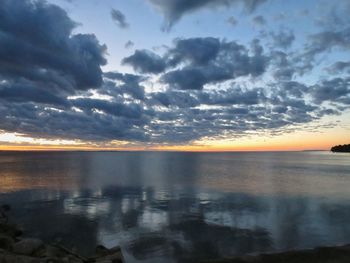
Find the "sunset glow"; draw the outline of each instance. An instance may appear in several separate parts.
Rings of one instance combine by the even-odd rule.
[[[129,263],[238,262],[289,262],[350,263],[350,49],[350,0],[0,0],[0,262],[110,262]]]
[[[264,0],[251,1],[229,0],[198,1],[191,4],[175,0],[158,1],[154,0],[131,1],[109,0],[96,4],[89,1],[50,0],[46,1],[7,0],[0,10],[4,21],[0,26],[0,46],[4,52],[0,54],[0,150],[15,150],[187,151],[269,151],[328,150],[335,144],[346,144],[350,139],[350,94],[348,28],[350,23],[347,12],[350,8],[347,1],[326,1],[325,5],[317,5],[317,1],[274,3]],[[15,24],[11,16],[12,11],[18,16]],[[31,22],[25,21],[27,16],[32,16]],[[29,37],[26,32],[34,32]]]

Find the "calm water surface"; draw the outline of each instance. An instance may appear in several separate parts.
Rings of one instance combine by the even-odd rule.
[[[10,153],[2,152],[0,156],[0,203],[9,203],[13,208],[12,216],[30,236],[36,236],[48,241],[60,241],[88,256],[98,243],[109,247],[119,245],[123,248],[127,263],[140,262],[195,262],[201,259],[220,258],[254,253],[350,243],[350,154],[334,154],[326,152],[260,153],[200,153],[110,152]]]

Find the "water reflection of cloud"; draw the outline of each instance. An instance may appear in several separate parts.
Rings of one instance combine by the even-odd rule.
[[[70,214],[73,215],[78,215],[82,216],[83,215],[90,219],[96,219],[100,216],[103,215],[108,214],[111,209],[110,207],[110,203],[109,201],[104,199],[88,198],[83,198],[77,197],[75,198],[67,198],[63,200],[64,213]]]
[[[350,228],[346,223],[350,218],[350,210],[345,199],[336,205],[323,199],[300,197],[296,198],[274,195],[253,195],[245,193],[195,192],[185,190],[176,192],[158,191],[150,187],[108,186],[97,191],[81,190],[64,192],[50,191],[30,191],[2,194],[0,200],[8,202],[14,207],[15,215],[33,235],[51,239],[59,238],[80,249],[93,251],[93,247],[99,242],[108,246],[121,245],[125,250],[131,263],[137,259],[143,262],[151,261],[156,259],[160,262],[184,262],[196,259],[223,257],[266,251],[324,245],[342,242],[349,242]],[[86,232],[84,240],[75,236]]]
[[[161,211],[149,207],[145,207],[139,219],[139,227],[149,229],[153,231],[159,231],[163,228],[169,224],[169,220],[168,216],[169,212],[165,211]]]

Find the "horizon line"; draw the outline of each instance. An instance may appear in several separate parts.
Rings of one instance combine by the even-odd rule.
[[[332,152],[328,149],[299,149],[301,150],[293,149],[288,149],[284,150],[280,149],[250,150],[194,150],[185,150],[181,149],[177,150],[173,149],[174,150],[166,149],[107,149],[109,150],[104,149],[98,150],[100,149],[54,149],[47,148],[43,149],[0,149],[0,153],[5,152],[177,152],[182,153],[180,152],[187,153],[229,153],[252,152],[315,152],[319,151],[328,152],[326,151]]]

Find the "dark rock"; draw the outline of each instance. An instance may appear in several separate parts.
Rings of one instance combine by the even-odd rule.
[[[248,256],[229,259],[217,260],[206,261],[202,261],[202,263],[350,263],[350,247],[348,244],[347,246],[337,247],[321,247],[313,249],[296,251],[292,251],[284,252],[269,254],[263,254],[256,256]]]
[[[70,263],[83,263],[83,261],[73,256],[69,255],[67,256],[63,258],[62,257],[62,262],[67,263],[65,262]]]
[[[123,258],[121,250],[121,248],[117,246],[110,249],[108,249],[103,246],[99,246],[96,248],[96,252],[97,256],[96,259],[96,263],[121,263],[123,262]]]
[[[7,223],[8,221],[8,219],[7,212],[11,210],[10,206],[8,205],[1,205],[0,208],[0,221],[4,223]]]
[[[63,263],[63,261],[59,258],[45,258],[44,261],[45,259],[45,263]]]
[[[103,263],[123,263],[121,248],[120,247],[116,247],[109,249],[103,246],[98,246],[96,249],[96,257],[87,259],[79,255],[76,251],[68,249],[58,244],[48,245],[50,244],[44,244],[41,240],[33,238],[25,238],[18,240],[18,236],[22,234],[22,232],[15,225],[2,222],[0,222],[0,263],[94,263],[98,262]],[[10,208],[4,207],[0,208],[7,211]]]
[[[54,246],[48,245],[47,245],[43,251],[43,252],[40,256],[44,257],[53,258],[60,258],[65,256],[66,254],[65,252],[58,248]]]
[[[11,209],[10,205],[4,204],[6,205],[2,205],[0,209],[5,212],[9,212]]]
[[[22,235],[22,231],[18,229],[16,225],[12,224],[10,224],[0,223],[0,234],[1,234],[7,235],[13,238],[17,237],[21,235]]]
[[[116,253],[109,255],[106,256],[101,258],[97,258],[96,261],[96,262],[100,262],[100,263],[104,262],[115,263],[123,263],[122,254],[120,252],[116,252]]]
[[[8,251],[11,251],[13,247],[14,241],[12,238],[6,235],[2,234],[0,234],[0,248]]]
[[[0,254],[0,262],[3,263],[45,263],[45,261],[41,259],[31,257],[27,256],[10,254]]]
[[[101,257],[105,256],[109,254],[109,249],[108,249],[102,245],[98,245],[95,250],[96,255],[97,257]]]
[[[32,255],[37,251],[42,248],[44,244],[43,243],[41,240],[33,238],[25,238],[27,239],[22,239],[22,240],[18,242],[13,245],[13,249],[14,253],[16,253],[24,255]]]

